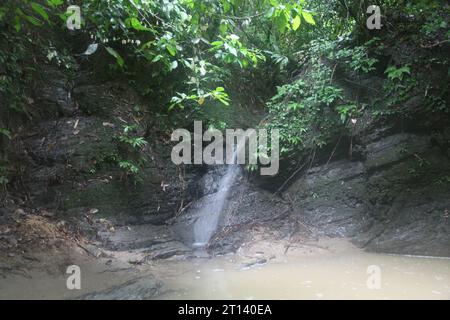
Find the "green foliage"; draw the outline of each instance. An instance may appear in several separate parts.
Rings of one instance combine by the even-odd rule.
[[[409,66],[405,66],[398,68],[394,66],[390,66],[386,69],[385,73],[387,76],[389,80],[394,82],[403,80],[403,79],[406,74],[410,75],[411,74]]]
[[[0,50],[0,63],[2,72],[0,72],[0,97],[2,101],[0,108],[1,119],[4,120],[8,118],[9,114],[13,112],[23,114],[27,113],[25,106],[23,91],[23,85],[29,83],[30,79],[29,77],[34,71],[32,66],[23,66],[21,62],[26,58],[26,43],[32,41],[28,39],[22,40],[8,35],[4,32],[0,32],[0,37],[2,37],[2,50]]]
[[[446,176],[440,177],[436,179],[435,183],[439,185],[450,184],[450,175],[448,175]]]
[[[216,89],[206,93],[202,90],[198,90],[197,94],[193,94],[189,95],[189,96],[183,93],[180,93],[176,96],[172,97],[171,104],[168,110],[172,110],[176,106],[182,109],[185,109],[185,104],[191,101],[195,101],[200,106],[204,104],[207,98],[212,98],[219,101],[224,105],[228,106],[230,100],[228,95],[223,87],[217,87]]]
[[[170,112],[176,105],[182,109],[187,107],[197,109],[205,103],[216,100],[228,106],[229,101],[227,91],[220,92],[215,88],[227,88],[226,77],[229,69],[238,66],[243,69],[258,67],[258,63],[266,60],[261,50],[256,47],[245,31],[255,28],[262,24],[276,27],[278,34],[299,31],[302,19],[308,25],[315,26],[314,13],[307,9],[307,1],[277,0],[261,0],[257,1],[243,0],[175,0],[171,1],[159,0],[110,1],[90,0],[83,3],[82,11],[85,16],[85,29],[95,30],[97,41],[104,44],[106,49],[114,59],[120,71],[129,73],[133,59],[141,66],[148,64],[153,70],[147,84],[141,81],[139,85],[145,94],[155,94],[153,87],[155,83],[160,83],[159,87],[171,87],[171,95],[167,101]],[[172,73],[177,74],[180,81],[171,82],[167,75]],[[113,39],[126,39],[127,48],[120,42]]]
[[[0,128],[0,136],[2,135],[8,138],[9,139],[11,139],[11,132],[8,130],[4,128]]]
[[[415,161],[414,166],[410,167],[408,170],[408,172],[412,177],[417,178],[421,175],[428,174],[427,168],[431,167],[431,162],[428,160],[423,156],[416,154],[414,154]],[[444,181],[446,180],[441,180]]]
[[[132,161],[128,160],[122,160],[118,162],[119,167],[125,171],[127,175],[138,175],[138,174],[140,170],[139,166],[133,163]]]
[[[117,63],[120,67],[123,67],[125,63],[124,59],[123,59],[117,51],[110,47],[106,47],[107,52],[115,58]]]
[[[375,58],[370,56],[369,52],[369,48],[378,42],[379,38],[374,38],[365,44],[361,46],[354,46],[346,48],[340,48],[335,51],[330,53],[329,58],[347,62],[349,67],[348,71],[367,73],[371,72],[375,70],[375,64],[379,61]]]
[[[137,130],[137,126],[133,125],[129,126],[128,125],[123,127],[123,135],[122,133],[119,137],[119,141],[120,141],[130,146],[134,149],[140,149],[149,143],[143,138],[143,137],[130,135]]]
[[[354,104],[347,104],[343,105],[339,105],[337,108],[338,114],[339,112],[340,118],[342,123],[346,123],[349,118],[354,117],[356,116],[357,110],[357,106]]]
[[[314,11],[309,9],[309,2],[288,0],[172,0],[135,0],[131,1],[115,0],[108,1],[98,0],[82,1],[81,10],[83,16],[81,32],[87,33],[110,54],[116,66],[113,70],[122,74],[130,75],[138,73],[133,66],[138,66],[139,70],[152,70],[146,78],[135,82],[144,95],[157,95],[160,88],[165,88],[163,103],[172,111],[176,105],[183,109],[187,107],[196,109],[215,100],[225,105],[229,104],[227,85],[228,72],[235,66],[245,69],[258,67],[259,62],[264,62],[266,57],[262,50],[257,48],[246,32],[262,26],[273,28],[273,36],[280,38],[283,34],[296,33],[304,23],[312,27],[317,24]],[[64,26],[67,17],[62,0],[34,1],[22,1],[8,0],[5,5],[0,5],[0,19],[13,23],[17,33],[23,32],[23,27],[36,28],[44,26],[56,29]],[[47,59],[69,69],[74,64],[67,58],[67,54],[50,45],[47,49]],[[265,30],[259,30],[257,34],[264,34]],[[222,92],[216,88],[226,88]],[[173,81],[173,76],[180,80]],[[268,46],[273,49],[272,42]]]
[[[320,148],[327,144],[338,135],[342,128],[350,128],[348,121],[359,116],[359,110],[362,106],[347,98],[342,87],[333,82],[333,78],[337,64],[350,65],[350,72],[363,74],[370,71],[377,60],[368,56],[366,46],[352,47],[345,47],[338,41],[320,39],[311,42],[307,51],[303,52],[303,56],[309,57],[305,74],[301,78],[283,86],[278,87],[277,93],[268,104],[269,111],[271,116],[269,127],[280,129],[281,154],[288,154],[299,149],[308,152],[313,149]]]
[[[93,166],[90,170],[90,174],[96,174],[98,170],[101,170],[107,168],[119,168],[121,172],[121,176],[123,180],[131,179],[134,183],[141,182],[144,178],[142,170],[147,161],[147,157],[145,155],[145,149],[148,143],[139,133],[141,131],[137,125],[124,125],[120,134],[115,135],[112,140],[116,142],[117,150],[110,151],[97,156]]]
[[[258,63],[258,60],[264,60],[264,56],[257,50],[248,49],[239,41],[240,37],[234,34],[230,34],[225,37],[219,36],[220,40],[211,43],[212,47],[209,51],[214,52],[214,57],[226,63],[233,63],[238,64],[241,68],[245,68],[252,64],[256,67]]]
[[[350,78],[359,85],[358,80],[375,73],[382,77],[381,67],[389,65],[385,71],[384,87],[379,88],[380,107],[371,105],[370,111],[377,115],[399,114],[411,93],[420,91],[433,112],[448,112],[445,88],[441,92],[418,79],[419,65],[412,61],[393,59],[383,61],[385,43],[365,28],[367,1],[351,0],[108,0],[88,0],[80,2],[83,18],[80,38],[93,39],[84,45],[96,45],[107,54],[111,76],[125,80],[151,101],[151,115],[165,120],[160,123],[161,132],[193,118],[207,118],[209,125],[222,129],[227,126],[227,119],[208,117],[208,109],[233,110],[238,103],[253,111],[264,108],[269,114],[264,123],[265,127],[280,129],[282,154],[300,150],[309,152],[328,144],[343,132],[352,129],[351,120],[358,118],[368,104],[351,95],[343,83]],[[0,6],[0,126],[0,136],[6,142],[15,129],[9,125],[14,115],[31,120],[36,110],[24,88],[31,88],[40,64],[51,63],[72,72],[77,68],[73,53],[62,36],[67,18],[65,0],[5,0]],[[379,35],[386,41],[386,34],[391,35],[390,24],[399,15],[399,34],[406,33],[404,41],[426,51],[448,41],[448,7],[435,0],[422,0],[409,3],[399,0],[381,0],[375,2],[385,8],[386,15],[397,14],[387,21]],[[148,145],[139,127],[127,125],[116,138],[118,151],[104,156],[99,162],[117,165],[127,176],[139,176],[146,161],[143,155]],[[436,57],[425,62],[448,71],[447,57]],[[149,110],[140,110],[146,115]]]
[[[380,97],[379,101],[377,103],[380,107],[372,111],[375,116],[387,116],[399,113],[404,113],[402,106],[410,97],[412,92],[417,88],[418,82],[416,78],[411,75],[411,71],[409,66],[398,67],[390,66],[384,72],[387,76],[387,80],[383,87],[384,95]]]
[[[449,107],[445,100],[440,96],[439,96],[431,94],[426,96],[426,105],[429,111],[432,112],[440,113],[444,114],[448,114],[450,111]]]
[[[123,171],[125,177],[133,177],[137,181],[142,180],[141,170],[147,161],[145,157],[142,153],[143,148],[149,144],[143,137],[139,135],[139,127],[136,125],[125,125],[121,134],[116,137],[118,143],[118,149],[119,151],[117,155],[113,155],[112,160],[117,163],[118,167]]]
[[[274,22],[280,32],[284,32],[286,30],[291,30],[296,31],[301,26],[302,20],[305,20],[308,24],[315,25],[316,23],[311,12],[302,8],[306,1],[287,1],[271,0],[269,2],[271,6],[267,12],[265,16]]]
[[[49,17],[49,16],[45,8],[38,3],[34,2],[31,2],[30,5],[37,15],[45,21],[50,24],[51,23]]]
[[[427,38],[441,38],[448,39],[450,33],[448,20],[448,16],[450,13],[450,7],[444,5],[442,1],[436,0],[420,0],[406,4],[405,11],[411,17],[422,20],[420,27],[420,33]]]
[[[63,49],[62,51],[58,51],[58,49],[50,43],[46,49],[47,53],[46,57],[47,57],[48,62],[52,63],[52,62],[56,64],[57,66],[65,68],[68,71],[73,73],[76,68],[76,63],[74,60],[73,56],[69,53],[67,49]]]
[[[449,30],[448,22],[440,15],[436,12],[433,12],[424,25],[422,26],[421,31],[422,32],[428,37],[432,37],[442,31],[443,32],[448,36],[450,35]]]

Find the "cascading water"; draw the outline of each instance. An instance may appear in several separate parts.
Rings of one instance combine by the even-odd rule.
[[[214,194],[212,199],[200,209],[199,217],[194,226],[194,233],[195,241],[193,246],[200,248],[205,246],[209,241],[216,229],[222,212],[225,207],[227,195],[230,189],[240,172],[240,166],[236,164],[228,164],[226,172],[220,179],[218,187],[218,191]],[[236,159],[236,151],[233,157],[233,159]]]

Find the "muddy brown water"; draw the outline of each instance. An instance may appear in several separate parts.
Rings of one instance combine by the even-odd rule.
[[[318,257],[302,260],[288,260],[284,262],[270,263],[237,270],[233,263],[225,258],[194,262],[190,271],[182,274],[172,274],[166,278],[166,282],[174,291],[161,296],[162,299],[450,299],[450,261],[445,259],[433,259],[384,255],[382,254],[353,253],[338,256]],[[367,274],[373,269],[368,270],[369,266],[378,266],[380,271],[380,283],[379,288],[373,280],[369,279],[374,273]]]
[[[160,261],[130,269],[130,265],[124,261],[129,258],[123,255],[124,262],[105,265],[105,260],[82,259],[78,262],[82,271],[82,291],[70,291],[65,287],[67,275],[63,273],[50,275],[44,272],[28,273],[26,277],[20,275],[10,276],[0,280],[0,299],[70,299],[89,292],[105,289],[137,276],[142,277],[153,275],[164,283],[161,293],[156,299],[344,299],[450,299],[450,258],[408,256],[368,253],[345,244],[336,249],[329,246],[313,246],[305,245],[294,247],[284,254],[283,244],[269,243],[260,244],[240,250],[234,254],[211,258],[196,258],[185,260]]]

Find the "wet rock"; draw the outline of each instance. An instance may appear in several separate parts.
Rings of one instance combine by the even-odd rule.
[[[49,113],[54,116],[68,116],[74,114],[76,110],[76,104],[72,98],[70,84],[68,76],[62,71],[50,66],[44,66],[42,72],[45,76],[45,81],[39,82],[37,90],[38,94],[35,103],[45,112]]]
[[[223,166],[215,168],[210,170],[200,178],[197,182],[197,189],[199,192],[198,196],[204,196],[216,193],[218,191],[220,180],[227,171],[227,166]]]
[[[80,110],[87,115],[103,115],[111,113],[111,107],[116,104],[115,97],[111,93],[111,86],[106,84],[100,85],[87,85],[76,87],[74,90],[74,96],[80,106]]]
[[[46,167],[54,167],[59,164],[70,165],[73,170],[80,171],[89,171],[94,163],[90,162],[102,155],[106,155],[114,152],[115,147],[111,139],[114,133],[111,129],[103,127],[101,119],[95,118],[77,117],[79,118],[63,118],[56,121],[47,121],[37,125],[35,129],[39,134],[24,141],[28,152],[36,163],[43,171]]]
[[[166,243],[174,240],[174,236],[168,228],[164,226],[157,226],[148,224],[146,225],[138,225],[130,227],[123,227],[119,228],[113,232],[105,232],[100,234],[105,247],[111,250],[130,250],[144,248],[148,248],[156,244]]]
[[[92,244],[84,244],[82,247],[83,249],[91,255],[97,258],[102,257],[108,257],[108,256],[103,250],[96,246]]]
[[[123,251],[138,250],[141,257],[137,262],[141,263],[152,260],[167,259],[176,256],[182,256],[190,252],[192,250],[176,239],[176,234],[171,230],[165,226],[148,225],[140,225],[129,227],[131,228],[123,227],[118,229],[114,232],[104,232],[100,234],[103,240],[103,243],[105,247],[111,250]]]
[[[450,172],[450,164],[436,154],[429,153],[426,157],[428,164],[424,167],[419,166],[416,158],[395,165],[370,177],[368,181],[368,198],[372,204],[371,213],[376,221],[368,231],[362,233],[357,242],[371,250],[395,253],[446,256],[450,256],[450,224],[444,213],[450,206],[450,183],[442,181],[442,177],[449,176]]]
[[[404,160],[419,153],[422,153],[430,147],[430,138],[426,136],[422,136],[411,134],[396,134],[374,142],[367,145],[367,159],[364,164],[368,171],[374,170],[387,165],[391,165]]]
[[[79,300],[144,300],[151,299],[155,297],[159,294],[161,289],[163,285],[161,282],[156,280],[150,276],[146,276],[148,277],[130,280],[122,284],[114,286],[108,289],[101,291],[90,293],[82,296],[77,299]]]
[[[180,174],[180,168],[174,165],[170,159],[171,147],[159,142],[160,137],[147,136],[147,141],[154,141],[140,155],[148,160],[139,173],[140,183],[125,180],[123,173],[117,162],[120,152],[116,138],[123,132],[123,121],[130,120],[130,111],[140,101],[130,88],[116,84],[79,85],[75,90],[75,98],[80,107],[88,109],[99,107],[100,111],[85,112],[84,116],[65,117],[54,121],[43,121],[30,130],[34,133],[24,138],[25,152],[31,165],[25,182],[36,205],[65,212],[68,215],[77,215],[89,208],[98,208],[102,215],[110,218],[119,224],[136,224],[149,223],[162,224],[170,217],[176,214],[196,194],[194,184],[195,175],[186,169],[186,176]]]
[[[192,251],[192,250],[179,241],[170,241],[153,245],[150,249],[145,251],[145,261],[164,259],[168,259],[177,256],[184,256]]]
[[[4,208],[0,207],[0,222],[2,218],[3,220],[6,215],[6,210]]]
[[[317,227],[320,232],[328,236],[350,236],[361,230],[371,219],[366,212],[368,206],[367,201],[364,197],[366,191],[365,187],[366,181],[364,165],[360,162],[353,162],[341,161],[333,163],[328,166],[322,166],[311,169],[306,176],[295,182],[287,191],[283,196],[287,199],[292,199],[292,203],[295,214],[300,215],[303,220],[310,225]]]
[[[378,128],[376,133],[369,133],[366,140],[367,161],[355,162],[344,160],[313,168],[304,176],[291,185],[283,196],[287,199],[292,199],[293,211],[309,224],[318,227],[319,232],[336,237],[351,237],[355,243],[370,250],[391,253],[450,256],[450,227],[444,213],[450,206],[450,185],[445,177],[450,176],[450,163],[438,150],[431,148],[429,136],[410,134],[394,134]]]
[[[261,259],[258,259],[248,263],[246,263],[239,269],[242,270],[247,270],[251,268],[261,266],[267,263],[267,259],[263,258],[259,258]]]
[[[217,229],[208,246],[208,252],[215,254],[223,254],[236,251],[242,243],[248,240],[251,235],[249,231],[256,227],[268,224],[278,229],[280,222],[289,215],[290,211],[289,206],[281,199],[273,195],[269,192],[253,186],[242,179],[237,181],[231,188],[227,196],[225,205],[220,215]],[[194,232],[194,225],[199,218],[200,208],[207,205],[214,209],[214,194],[208,194],[192,204],[186,212],[172,221],[170,226],[182,240],[185,245],[191,247],[195,241]]]

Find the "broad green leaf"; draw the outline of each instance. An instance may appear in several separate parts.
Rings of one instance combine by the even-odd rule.
[[[125,66],[124,65],[124,60],[117,51],[110,47],[106,47],[106,49],[110,55],[111,54],[116,60],[117,64],[121,67]]]
[[[41,26],[42,24],[39,20],[33,17],[28,15],[24,15],[23,17],[29,22],[34,25],[37,26]]]
[[[275,12],[275,7],[271,7],[267,13],[266,13],[265,17],[268,18],[272,18]]]
[[[20,31],[22,27],[21,23],[20,18],[19,16],[15,16],[15,21],[14,26],[16,30],[16,32],[20,32]]]
[[[306,22],[312,25],[315,25],[316,24],[314,19],[311,13],[310,13],[306,11],[302,11],[303,18],[304,18]]]
[[[228,29],[228,25],[225,23],[221,23],[219,27],[219,30],[222,35],[225,35]]]
[[[301,23],[301,19],[299,15],[297,15],[293,20],[292,25],[292,29],[295,31],[300,27]]]
[[[167,44],[166,47],[167,51],[173,56],[175,56],[177,51],[176,52],[176,47],[170,44]]]
[[[276,24],[280,32],[284,32],[285,30],[288,26],[289,18],[289,14],[284,11],[276,18]]]
[[[223,10],[224,8],[224,13],[225,13],[229,12],[231,8],[231,4],[227,1],[229,0],[222,0]]]
[[[130,19],[129,22],[131,26],[132,27],[136,30],[141,31],[151,31],[151,29],[144,26],[141,23],[137,18],[134,17]]]
[[[15,18],[15,27],[18,32],[21,28],[20,26],[19,28],[20,22],[20,18],[23,18],[29,22],[36,26],[40,26],[42,25],[40,21],[37,19],[31,16],[26,15],[20,8],[16,8],[15,13],[17,14]]]
[[[4,128],[0,128],[0,135],[4,135],[5,136],[9,139],[11,139],[11,132],[8,130]]]
[[[227,100],[221,97],[217,97],[218,100],[223,104],[227,106],[231,105],[230,104]]]
[[[157,62],[164,56],[161,55],[156,55],[152,60],[151,62],[155,63],[153,62]]]
[[[223,45],[225,43],[222,41],[215,41],[210,44],[215,47],[219,47]]]
[[[50,23],[49,17],[47,13],[43,7],[40,4],[33,2],[31,4],[32,9],[37,13],[46,21],[49,23]]]
[[[64,0],[47,0],[47,3],[52,6],[58,6],[64,3]]]

